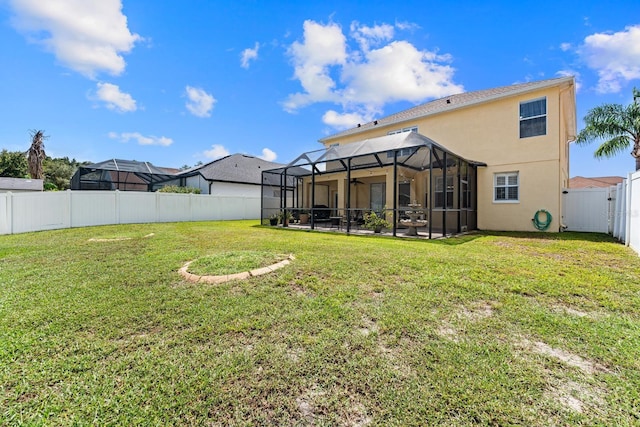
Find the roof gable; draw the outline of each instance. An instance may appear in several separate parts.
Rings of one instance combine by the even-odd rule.
[[[283,166],[282,164],[271,162],[252,156],[241,154],[234,154],[213,161],[204,165],[182,172],[179,176],[191,176],[199,174],[206,179],[210,181],[217,181],[241,183],[254,184],[261,184],[262,180],[262,171],[272,169]]]

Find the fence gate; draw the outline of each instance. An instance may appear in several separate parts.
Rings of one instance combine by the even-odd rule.
[[[612,197],[610,188],[582,188],[578,189],[563,189],[563,224],[567,227],[566,231],[591,232],[608,233],[610,230],[611,203]]]

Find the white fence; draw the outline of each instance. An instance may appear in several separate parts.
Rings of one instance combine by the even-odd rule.
[[[623,183],[607,188],[579,189],[566,189],[563,193],[563,223],[568,231],[600,232],[612,234],[616,238],[629,246],[640,255],[640,170],[629,175]]]
[[[565,226],[567,231],[592,232],[606,233],[610,232],[610,220],[612,212],[610,200],[612,191],[610,188],[580,188],[578,189],[565,189],[563,192],[563,216],[562,221]]]
[[[114,224],[214,220],[260,219],[260,197],[246,196],[219,196],[188,194],[105,191],[69,191],[59,192],[0,193],[0,234],[10,234],[53,229]]]
[[[640,254],[640,170],[632,174],[631,173],[626,181],[626,191],[623,195],[625,199],[626,203],[622,211],[626,216],[626,221],[622,222],[625,224],[625,242],[638,253]]]

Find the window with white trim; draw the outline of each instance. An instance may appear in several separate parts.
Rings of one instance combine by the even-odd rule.
[[[494,202],[519,202],[519,176],[518,172],[510,172],[508,173],[496,173],[494,176]]]
[[[416,126],[412,127],[408,127],[391,131],[390,131],[386,134],[390,135],[402,133],[407,132],[418,132],[418,127]]]
[[[524,138],[542,135],[546,135],[546,120],[547,116],[546,101],[546,97],[542,98],[520,103],[520,113],[519,117],[520,123],[520,138]]]

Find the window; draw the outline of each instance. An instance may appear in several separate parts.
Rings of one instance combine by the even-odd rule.
[[[534,100],[520,103],[520,138],[524,138],[542,135],[546,135],[546,98],[542,98]]]
[[[494,175],[494,202],[515,202],[519,201],[519,179],[518,172],[512,172],[508,173],[499,173]]]
[[[416,126],[412,127],[408,127],[391,131],[390,131],[386,134],[390,135],[402,133],[407,132],[418,132],[418,127]]]
[[[417,147],[407,147],[409,148],[404,148],[397,150],[398,154],[398,157],[406,157],[414,154],[418,149]],[[394,151],[387,151],[387,158],[389,159],[394,157]]]
[[[405,207],[409,205],[411,200],[410,195],[410,183],[408,182],[403,182],[398,184],[398,205],[401,207]]]
[[[444,197],[445,195],[443,185],[443,176],[437,176],[435,183],[435,208],[444,208]],[[454,176],[446,176],[446,208],[453,208],[454,182]]]
[[[371,210],[379,213],[383,211],[386,204],[386,183],[372,183],[370,186],[370,206]]]

